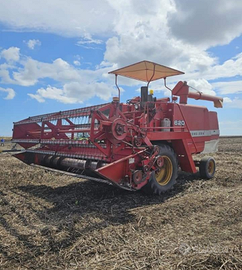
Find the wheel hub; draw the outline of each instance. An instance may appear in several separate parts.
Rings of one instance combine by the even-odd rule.
[[[173,169],[173,167],[171,159],[167,156],[162,156],[158,157],[158,161],[157,159],[159,165],[163,165],[161,167],[157,166],[159,167],[155,174],[156,180],[158,184],[163,186],[168,184],[170,181],[172,177]]]

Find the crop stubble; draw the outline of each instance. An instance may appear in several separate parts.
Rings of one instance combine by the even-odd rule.
[[[181,173],[173,190],[161,197],[144,195],[140,192],[131,193],[106,185],[74,178],[27,166],[6,153],[0,154],[0,269],[158,269],[242,269],[242,204],[241,200],[242,190],[242,138],[220,138],[219,152],[213,155],[217,163],[217,170],[215,178],[208,181],[200,179],[198,175],[193,175]]]

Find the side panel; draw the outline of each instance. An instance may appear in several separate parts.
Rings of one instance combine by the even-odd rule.
[[[219,128],[218,124],[217,113],[208,111],[208,109],[204,107],[193,106],[189,105],[180,105],[180,109],[182,114],[183,115],[188,128],[191,134],[192,140],[188,140],[189,148],[190,146],[191,153],[199,153],[205,150],[206,153],[216,151],[218,142],[219,134]]]
[[[184,104],[168,103],[165,109],[163,105],[163,111],[164,117],[170,119],[171,124],[170,128],[166,128],[166,130],[153,130],[147,133],[149,139],[155,144],[159,144],[159,141],[167,141],[171,143],[178,157],[179,163],[183,171],[192,172],[197,172],[192,157],[193,154],[204,152],[213,152],[217,150],[218,139],[219,137],[219,132],[217,116],[217,112],[209,112],[206,107],[197,106]]]

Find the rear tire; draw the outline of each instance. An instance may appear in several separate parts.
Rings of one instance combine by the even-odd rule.
[[[199,166],[199,171],[201,178],[205,179],[209,179],[213,178],[214,174],[215,174],[216,166],[215,160],[211,157],[205,157],[201,159]]]
[[[178,175],[178,164],[177,157],[174,151],[170,146],[166,145],[160,145],[159,155],[163,157],[164,160],[164,164],[162,168],[158,171],[151,174],[149,181],[142,189],[145,193],[152,194],[160,195],[160,194],[170,190],[175,183]]]

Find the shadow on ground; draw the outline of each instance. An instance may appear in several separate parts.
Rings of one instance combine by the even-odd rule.
[[[0,219],[0,223],[10,237],[14,237],[16,247],[12,253],[10,246],[5,247],[0,244],[0,253],[10,262],[18,264],[24,264],[41,256],[47,252],[55,254],[66,248],[73,246],[78,241],[83,238],[93,237],[101,233],[103,229],[111,227],[111,233],[117,226],[132,223],[132,226],[136,226],[140,217],[135,211],[135,208],[143,207],[151,205],[160,204],[184,191],[186,184],[199,178],[199,175],[192,175],[181,173],[174,188],[161,196],[146,195],[141,192],[130,192],[107,185],[90,181],[84,181],[55,188],[47,185],[33,185],[33,184],[12,188],[11,191],[16,199],[24,203],[15,204],[7,199],[7,194],[1,194],[1,203],[4,207],[2,215]],[[16,221],[8,219],[15,216]],[[8,212],[8,218],[3,214]],[[19,252],[15,252],[19,247]]]
[[[132,192],[120,189],[116,187],[91,181],[85,181],[54,188],[46,185],[30,185],[17,187],[23,192],[28,193],[37,198],[40,198],[52,203],[53,207],[39,212],[38,216],[42,219],[46,220],[46,214],[51,215],[54,221],[64,219],[68,216],[72,215],[79,215],[82,217],[92,214],[92,216],[103,219],[110,224],[124,224],[128,222],[132,222],[134,218],[133,214],[129,213],[129,210],[138,207],[162,203],[168,199],[173,197],[182,192],[186,189],[186,184],[195,180],[199,179],[199,174],[192,174],[180,173],[176,184],[173,189],[160,196],[154,195],[147,195],[140,191]]]

